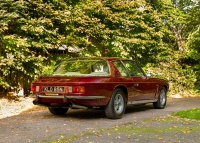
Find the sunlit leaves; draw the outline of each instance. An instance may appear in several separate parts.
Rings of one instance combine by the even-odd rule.
[[[160,17],[162,18],[163,28],[160,30],[165,34],[162,37],[163,44],[162,47],[156,56],[155,60],[147,65],[148,69],[154,74],[158,76],[167,78],[170,84],[171,94],[178,94],[184,96],[191,96],[193,92],[192,89],[194,89],[194,85],[198,80],[198,69],[195,63],[198,65],[199,63],[198,61],[192,62],[192,59],[198,58],[198,50],[192,50],[195,46],[193,45],[197,40],[199,36],[192,34],[196,33],[194,31],[190,34],[190,29],[196,27],[192,24],[196,24],[196,20],[200,19],[195,15],[200,12],[194,6],[194,2],[190,1],[167,1],[161,0],[163,1],[151,1],[152,6],[156,9],[161,13]],[[190,36],[188,38],[188,33]],[[187,11],[186,9],[187,6]]]
[[[16,79],[10,79],[18,75],[18,79],[22,78],[25,75],[29,77],[30,79],[34,79],[40,72],[40,67],[43,67],[42,61],[46,58],[39,55],[35,49],[33,49],[37,46],[33,46],[32,42],[35,40],[30,28],[33,27],[36,21],[31,23],[31,26],[27,18],[29,17],[24,17],[27,13],[27,2],[9,0],[0,2],[1,7],[0,10],[3,11],[3,16],[1,15],[0,25],[2,25],[2,29],[0,32],[0,51],[1,49],[0,57],[1,61],[0,62],[0,69],[2,81],[5,82],[0,84],[5,88],[10,88],[17,87],[19,84]],[[41,34],[44,33],[48,33],[44,30],[43,30],[41,25],[37,26],[39,27],[35,27],[35,31]],[[46,47],[41,45],[37,47],[41,48],[39,49]],[[40,23],[45,24],[43,18]],[[28,27],[27,29],[23,29],[24,27]],[[49,44],[50,42],[46,43]]]
[[[116,56],[129,57],[129,58],[133,56],[133,52],[137,51],[137,55],[142,55],[138,58],[142,58],[148,54],[143,55],[143,47],[145,47],[149,56],[152,56],[153,54],[150,49],[150,47],[158,49],[162,34],[159,30],[162,26],[160,23],[160,17],[156,16],[156,12],[144,1],[119,1],[121,0],[111,2],[109,1],[100,1],[96,2],[87,0],[87,1],[81,2],[77,5],[74,8],[72,21],[74,21],[75,30],[75,34],[82,37],[90,42],[89,45],[85,44],[85,54],[94,54],[92,49],[96,48],[100,52],[100,56]],[[155,52],[159,50],[154,50]]]

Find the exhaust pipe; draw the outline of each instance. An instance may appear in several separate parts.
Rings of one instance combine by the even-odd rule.
[[[88,109],[88,107],[84,106],[78,105],[71,103],[71,108],[84,109]]]

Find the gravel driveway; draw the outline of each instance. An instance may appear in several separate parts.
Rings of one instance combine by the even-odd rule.
[[[144,106],[128,106],[125,114],[122,119],[116,120],[111,120],[106,118],[104,111],[98,110],[71,110],[64,116],[57,117],[50,114],[47,109],[36,111],[32,111],[19,115],[2,119],[0,119],[0,143],[20,143],[24,142],[39,143],[60,139],[65,142],[72,137],[80,136],[71,142],[104,143],[102,142],[117,143],[124,143],[139,142],[143,143],[148,142],[185,142],[200,142],[199,135],[200,131],[199,126],[199,122],[195,121],[188,121],[186,125],[184,120],[178,120],[175,118],[167,117],[167,115],[177,111],[189,109],[194,108],[200,106],[200,96],[195,98],[169,99],[167,105],[165,109],[158,110],[153,108],[152,103]],[[154,129],[155,127],[158,130],[163,128],[163,132],[162,137],[156,135],[159,133],[155,131],[153,132],[142,129]],[[169,126],[175,129],[170,134],[164,129]],[[174,131],[177,127],[183,127],[182,134]],[[196,130],[193,132],[191,131],[184,135],[184,131],[191,129],[191,128]],[[119,131],[117,130],[124,126],[126,131]],[[131,132],[136,128],[141,129],[136,132]],[[169,122],[165,122],[166,119]]]

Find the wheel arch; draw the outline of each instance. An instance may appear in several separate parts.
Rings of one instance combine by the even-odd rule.
[[[168,92],[168,88],[170,88],[166,85],[161,86],[163,87],[167,90],[165,91]]]
[[[126,102],[127,104],[128,98],[128,91],[126,87],[127,86],[121,85],[120,85],[116,87],[115,90],[118,89],[122,89],[125,95]]]

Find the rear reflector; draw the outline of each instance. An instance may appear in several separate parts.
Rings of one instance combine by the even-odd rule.
[[[39,92],[40,89],[39,86],[36,86],[36,92]]]

